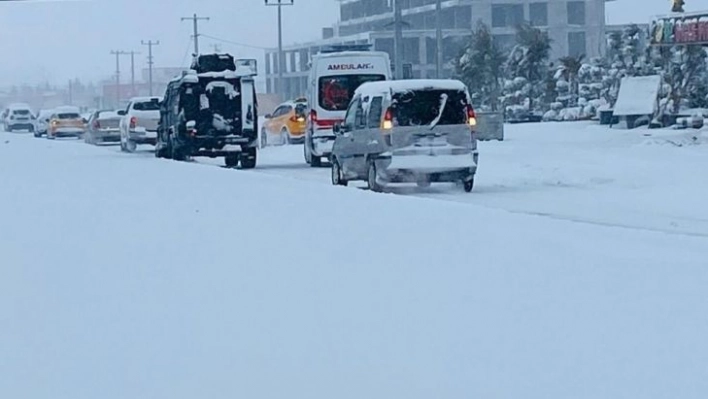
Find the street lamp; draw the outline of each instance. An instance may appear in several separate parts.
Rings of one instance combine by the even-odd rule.
[[[282,36],[282,6],[294,6],[294,0],[264,0],[265,6],[274,6],[278,7],[278,81],[277,90],[280,95],[284,95],[285,87],[283,77],[283,72],[285,64],[284,59],[283,53]]]

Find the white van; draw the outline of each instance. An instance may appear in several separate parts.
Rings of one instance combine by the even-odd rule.
[[[314,167],[320,167],[322,158],[329,158],[335,137],[333,130],[334,124],[343,120],[347,109],[356,89],[363,83],[375,81],[392,80],[392,73],[390,59],[386,52],[372,51],[337,51],[321,53],[313,56],[307,86],[307,98],[310,105],[310,113],[307,123],[304,147],[304,154],[306,162]]]

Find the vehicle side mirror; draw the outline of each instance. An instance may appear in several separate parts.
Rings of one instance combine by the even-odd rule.
[[[126,113],[125,110],[121,110],[117,111],[117,113],[119,116],[123,116],[127,114]]]
[[[265,117],[266,119],[270,119],[272,118],[272,114],[266,114]]]
[[[88,123],[88,120],[86,118],[82,118],[83,123],[86,124]]]
[[[340,135],[342,132],[342,122],[335,122],[333,126],[333,133],[336,135]]]

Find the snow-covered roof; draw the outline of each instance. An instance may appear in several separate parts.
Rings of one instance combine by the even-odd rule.
[[[401,92],[417,90],[435,89],[444,90],[454,90],[467,91],[466,85],[459,80],[447,79],[409,79],[407,80],[393,80],[373,82],[368,82],[363,84],[356,90],[356,94],[366,94],[394,92]]]
[[[20,109],[24,110],[27,109],[31,109],[31,108],[28,104],[24,103],[13,103],[9,105],[8,106],[7,108],[11,110]]]
[[[316,58],[330,58],[351,57],[364,56],[379,55],[388,54],[381,51],[340,51],[342,52],[320,53],[316,54],[311,57]]]
[[[71,106],[61,106],[54,109],[55,114],[56,113],[75,113],[80,114],[80,110],[79,107]]]
[[[130,99],[130,102],[150,102],[154,100],[159,101],[161,101],[162,98],[159,96],[151,96],[153,97],[147,96],[140,96],[138,97],[134,97]]]
[[[117,111],[109,110],[105,110],[107,111],[100,111],[99,114],[99,118],[103,119],[106,118],[120,118],[120,117],[117,113]]]
[[[220,72],[206,72],[198,74],[198,77],[213,78],[236,79],[247,76],[253,76],[254,74],[251,68],[244,66],[238,66],[236,71],[225,70]]]

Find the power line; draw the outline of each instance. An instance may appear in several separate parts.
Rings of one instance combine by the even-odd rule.
[[[148,46],[148,59],[149,73],[148,71],[149,79],[149,95],[153,97],[153,67],[154,63],[152,49],[153,51],[153,46],[160,45],[160,40],[154,42],[151,40],[145,41],[141,39],[141,44]]]
[[[199,54],[199,45],[198,40],[199,36],[198,29],[198,21],[203,20],[208,21],[211,19],[208,17],[198,17],[196,13],[191,17],[182,17],[181,19],[182,21],[189,20],[193,20],[193,26],[194,50],[195,56]]]
[[[261,50],[265,50],[269,49],[268,47],[256,46],[243,43],[239,42],[232,41],[227,39],[220,38],[205,34],[201,33],[200,36],[207,38],[225,43],[231,44],[237,46],[248,48]]]

